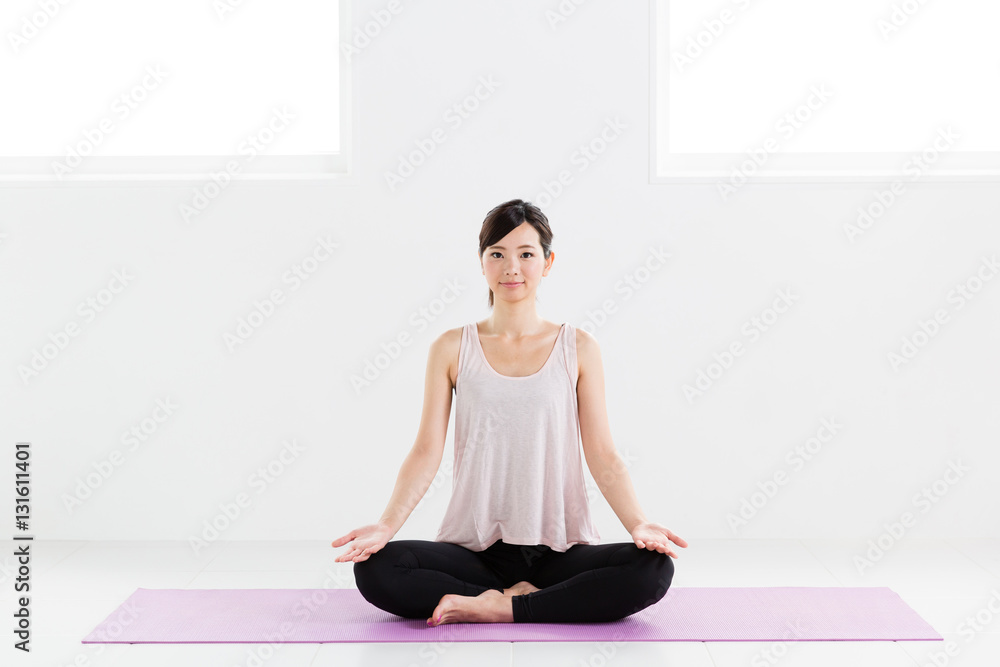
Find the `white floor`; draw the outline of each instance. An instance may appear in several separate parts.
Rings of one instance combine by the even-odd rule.
[[[254,667],[378,665],[406,667],[495,666],[598,667],[636,664],[693,667],[847,666],[852,667],[996,667],[1000,662],[1000,540],[925,540],[904,538],[861,575],[854,564],[854,557],[865,553],[867,544],[828,540],[694,540],[677,561],[673,586],[889,586],[945,637],[946,642],[755,642],[549,643],[356,644],[102,645],[82,644],[80,640],[137,588],[310,588],[354,586],[351,565],[332,561],[340,551],[324,543],[222,542],[196,555],[185,542],[34,542],[32,566],[32,653],[11,649],[16,570],[13,541],[6,540],[0,560],[0,606],[4,641],[0,665],[114,666]]]

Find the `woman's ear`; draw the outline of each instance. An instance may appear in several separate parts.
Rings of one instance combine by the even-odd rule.
[[[555,255],[555,251],[550,251],[549,257],[546,261],[546,264],[543,270],[543,276],[546,276],[554,261]]]

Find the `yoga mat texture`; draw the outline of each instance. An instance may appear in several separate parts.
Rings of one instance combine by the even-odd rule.
[[[379,610],[364,599],[357,589],[139,589],[83,639],[81,643],[272,643],[499,641],[678,641],[940,640],[944,639],[894,592],[887,587],[750,587],[746,588],[671,588],[660,601],[633,615],[614,622],[590,623],[461,623],[427,627],[425,619],[407,619]]]

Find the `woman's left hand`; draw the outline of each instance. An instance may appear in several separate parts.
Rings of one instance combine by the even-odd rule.
[[[667,554],[675,558],[679,557],[672,548],[671,541],[678,546],[686,548],[688,544],[685,540],[660,524],[653,522],[644,522],[635,526],[631,533],[632,539],[639,548],[645,548]]]

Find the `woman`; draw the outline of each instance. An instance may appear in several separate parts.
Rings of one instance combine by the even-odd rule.
[[[333,548],[351,544],[335,561],[353,561],[356,583],[362,595],[376,607],[406,618],[426,618],[430,626],[454,622],[589,622],[619,620],[656,602],[665,595],[673,576],[674,546],[687,547],[687,542],[663,526],[647,520],[639,505],[629,475],[611,439],[606,411],[602,362],[597,341],[587,332],[541,319],[536,312],[536,291],[553,264],[552,233],[545,215],[535,206],[515,198],[496,207],[485,218],[479,237],[479,258],[489,289],[490,318],[445,332],[430,346],[423,411],[416,442],[401,466],[391,498],[379,522],[356,529],[332,542]],[[456,399],[454,490],[436,539],[391,541],[427,489],[441,464],[454,388]],[[580,442],[589,468],[600,489],[633,541],[602,545],[589,513],[580,453]]]

